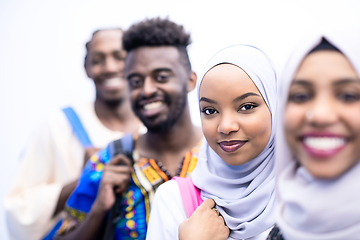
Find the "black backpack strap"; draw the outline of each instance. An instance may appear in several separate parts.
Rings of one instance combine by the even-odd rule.
[[[114,157],[116,155],[121,153],[127,156],[132,162],[133,163],[133,159],[132,155],[134,143],[133,140],[133,134],[126,134],[120,139],[114,141],[109,144],[109,151],[110,159]],[[103,236],[103,240],[113,240],[114,238],[114,232],[116,223],[118,219],[122,217],[123,213],[122,214],[121,212],[119,216],[118,210],[120,206],[121,202],[121,195],[116,195],[116,199],[114,204],[110,211],[109,217],[106,224],[105,231]]]

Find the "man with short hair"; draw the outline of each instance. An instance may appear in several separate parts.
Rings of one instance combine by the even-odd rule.
[[[134,165],[123,155],[110,156],[110,148],[103,149],[91,158],[84,170],[78,186],[67,202],[67,215],[63,220],[63,224],[58,233],[60,239],[101,239],[101,235],[109,237],[108,239],[122,239],[145,239],[150,209],[154,194],[159,185],[175,176],[188,177],[196,165],[198,153],[202,136],[201,129],[192,124],[187,99],[187,93],[194,89],[196,82],[196,74],[192,71],[186,48],[190,42],[190,35],[184,32],[184,28],[166,19],[155,18],[141,22],[132,26],[124,33],[123,42],[124,47],[128,53],[125,63],[125,76],[129,83],[131,103],[133,110],[147,128],[148,132],[133,139],[134,145],[133,151]],[[121,198],[119,206],[115,209],[116,217],[108,221],[106,216],[116,201],[117,194]],[[104,223],[114,224],[109,236],[106,231]]]
[[[84,65],[88,77],[94,80],[96,91],[96,98],[94,103],[83,105],[78,105],[51,113],[46,120],[35,133],[22,156],[22,163],[14,183],[5,199],[6,220],[11,238],[16,239],[37,240],[43,237],[58,221],[67,199],[76,186],[79,176],[84,165],[91,155],[99,149],[104,147],[110,142],[123,136],[125,132],[138,132],[140,128],[145,133],[145,128],[132,112],[128,94],[128,84],[124,77],[124,62],[126,53],[122,46],[121,39],[124,32],[120,29],[97,30],[93,35],[91,40],[86,45],[87,52]]]

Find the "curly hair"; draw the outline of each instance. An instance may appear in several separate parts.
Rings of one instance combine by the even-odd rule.
[[[191,70],[191,66],[189,58],[187,51],[187,47],[191,42],[190,34],[185,32],[183,26],[175,23],[166,18],[167,19],[162,19],[158,17],[157,18],[147,19],[138,23],[133,24],[128,30],[124,32],[122,40],[124,49],[129,52],[139,47],[150,46],[173,46],[177,48],[180,54],[182,64],[183,64],[186,69]]]

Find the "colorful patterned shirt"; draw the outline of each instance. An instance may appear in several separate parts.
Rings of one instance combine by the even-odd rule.
[[[172,178],[162,164],[153,159],[140,158],[135,150],[133,156],[135,161],[134,166],[134,171],[131,176],[130,186],[121,201],[119,209],[120,214],[116,223],[115,230],[115,238],[124,240],[131,239],[145,239],[150,212],[150,208],[154,197],[155,192],[159,185]],[[57,232],[57,235],[62,235],[72,230],[78,224],[84,220],[96,198],[100,182],[105,164],[110,161],[109,146],[99,152],[90,159],[84,168],[77,187],[68,200],[65,209],[66,217],[63,218],[61,226]],[[182,177],[189,177],[196,165],[201,141],[191,151],[186,154],[182,162],[176,175]]]

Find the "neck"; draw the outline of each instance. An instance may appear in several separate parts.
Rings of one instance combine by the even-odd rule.
[[[107,102],[97,97],[95,101],[95,112],[97,116],[104,126],[113,131],[134,132],[134,125],[137,125],[136,130],[140,122],[134,114],[131,108],[130,102],[128,98],[124,98],[123,100],[120,100],[118,104],[111,102]],[[132,124],[133,126],[128,126]]]
[[[189,150],[190,149],[195,146],[198,141],[200,141],[202,135],[200,130],[198,126],[193,125],[191,119],[189,110],[187,105],[182,116],[167,132],[155,133],[157,132],[148,132],[142,136],[143,140],[141,145],[146,149],[151,150],[151,152],[158,153],[155,155],[160,155],[167,152],[181,152],[185,149]]]

